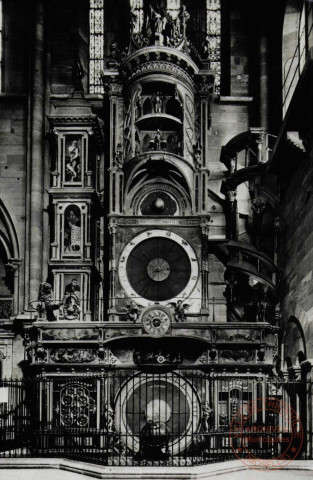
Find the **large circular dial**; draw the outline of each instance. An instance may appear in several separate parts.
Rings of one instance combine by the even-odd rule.
[[[143,299],[142,304],[148,305],[152,302],[165,302],[171,299],[185,298],[190,294],[196,283],[198,275],[198,264],[194,252],[188,243],[178,235],[172,232],[168,232],[163,230],[153,230],[141,234],[134,238],[125,248],[120,259],[119,272],[121,283],[130,296],[139,299]]]
[[[171,323],[171,313],[163,307],[152,307],[147,309],[142,315],[142,325],[145,332],[153,336],[158,337],[162,336],[162,335],[166,334],[170,327]]]

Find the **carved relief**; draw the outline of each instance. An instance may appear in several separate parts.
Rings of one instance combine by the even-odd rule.
[[[65,181],[73,183],[80,183],[82,179],[81,178],[82,167],[81,160],[82,136],[68,135],[67,134],[65,142],[65,148],[66,152],[65,155]]]
[[[183,360],[181,352],[168,352],[163,349],[157,349],[148,351],[135,350],[133,355],[134,363],[139,364],[181,364]]]
[[[64,253],[80,253],[82,249],[81,247],[82,241],[81,216],[81,212],[78,206],[72,204],[67,207],[65,211],[64,226]]]
[[[69,329],[48,329],[42,331],[42,339],[45,340],[94,340],[99,338],[99,332],[95,329]]]
[[[88,363],[92,362],[96,359],[97,355],[95,350],[91,349],[84,349],[62,348],[56,348],[50,350],[50,358],[53,362],[58,363]]]
[[[219,353],[220,358],[225,359],[226,362],[234,362],[232,361],[238,362],[236,361],[250,362],[254,360],[254,355],[255,355],[253,350],[221,350]]]
[[[80,287],[77,280],[73,278],[70,283],[68,283],[65,287],[64,295],[62,301],[62,306],[60,309],[60,318],[71,320],[75,320],[79,317],[80,309]]]
[[[190,159],[194,158],[193,157],[194,133],[194,107],[192,99],[186,94],[185,101],[185,130],[184,134],[185,140],[184,142],[185,146],[185,156]]]

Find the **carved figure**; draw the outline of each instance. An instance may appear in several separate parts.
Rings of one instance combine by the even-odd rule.
[[[165,460],[169,458],[169,443],[170,433],[168,428],[166,425],[171,415],[169,406],[162,400],[154,400],[149,403],[153,403],[151,410],[148,403],[145,415],[146,417],[146,423],[142,428],[139,435],[140,443],[139,451],[137,457],[154,460]]]
[[[55,310],[59,309],[61,304],[54,301],[52,289],[52,285],[46,282],[40,284],[38,300],[38,310],[41,318],[46,314],[47,321],[56,321],[56,318],[54,314]]]
[[[67,153],[65,161],[66,175],[66,180],[72,182],[76,181],[80,181],[81,173],[80,149],[77,140],[73,140],[67,147]]]
[[[65,236],[65,247],[64,251],[75,252],[79,251],[81,247],[81,230],[80,219],[75,212],[74,208],[70,208],[69,212],[69,216],[66,217]]]
[[[64,296],[62,300],[63,307],[62,309],[62,313],[64,317],[70,320],[77,318],[80,311],[80,287],[76,279],[72,279],[70,283],[66,285],[65,290]]]
[[[84,77],[84,71],[79,56],[77,55],[74,62],[72,69],[72,81],[74,89],[74,92],[82,92],[84,91],[83,87],[82,80]]]
[[[213,411],[210,406],[208,401],[207,401],[203,404],[202,409],[202,426],[205,433],[207,433],[212,427],[212,419]]]
[[[106,411],[105,418],[105,424],[108,433],[113,433],[114,429],[114,413],[109,402],[105,402],[105,413]]]
[[[208,35],[206,35],[206,37],[204,41],[202,43],[202,50],[203,58],[205,59],[209,58],[210,50],[210,36]]]
[[[189,13],[187,12],[186,7],[185,5],[182,5],[180,11],[179,16],[182,27],[182,32],[183,38],[186,38],[186,24],[190,17]]]
[[[150,5],[149,20],[149,25],[152,32],[152,33],[157,34],[161,34],[164,29],[166,25],[167,20],[165,16],[159,13]]]
[[[186,318],[185,312],[190,306],[191,305],[187,303],[183,303],[182,300],[178,300],[177,303],[173,302],[169,302],[169,306],[170,304],[174,309],[174,317],[176,321],[177,322],[181,322],[187,319]]]
[[[152,98],[154,106],[155,113],[162,113],[162,99],[161,94],[162,93],[158,92],[154,94]]]
[[[134,300],[132,300],[129,305],[126,306],[126,312],[127,320],[132,321],[134,324],[138,320],[140,312],[140,308],[136,303]]]
[[[155,135],[153,142],[152,142],[154,150],[161,150],[161,146],[163,142],[163,138],[162,137],[159,129],[158,129]]]

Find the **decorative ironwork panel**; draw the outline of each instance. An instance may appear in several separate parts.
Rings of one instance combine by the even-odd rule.
[[[55,410],[59,417],[60,426],[69,427],[89,427],[92,423],[92,417],[96,410],[96,403],[90,390],[82,384],[76,384],[74,383],[61,389],[58,403]]]

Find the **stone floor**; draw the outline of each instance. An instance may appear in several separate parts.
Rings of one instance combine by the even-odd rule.
[[[239,461],[233,461],[191,468],[187,467],[140,467],[104,467],[91,464],[63,459],[0,459],[0,480],[15,480],[19,477],[23,480],[90,480],[94,478],[107,480],[203,480],[217,478],[221,480],[289,480],[296,479],[303,480],[313,480],[313,461],[296,461],[284,470],[266,471],[250,470]]]

